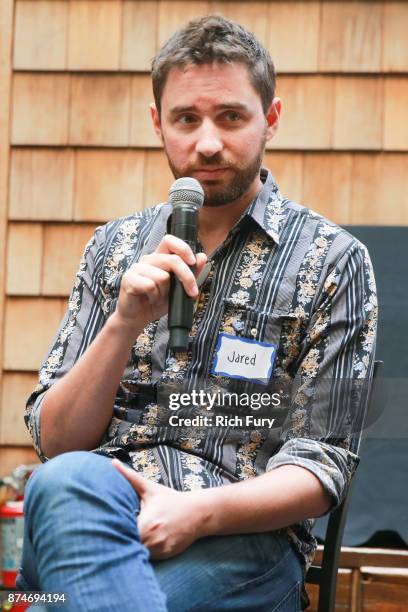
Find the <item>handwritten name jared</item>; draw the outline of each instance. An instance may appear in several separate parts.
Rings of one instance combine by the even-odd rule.
[[[254,366],[256,363],[256,353],[254,353],[253,357],[244,354],[240,354],[233,350],[232,355],[227,355],[227,360],[232,363],[242,363],[247,365],[249,364]]]

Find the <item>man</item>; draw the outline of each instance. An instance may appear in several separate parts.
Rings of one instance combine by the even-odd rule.
[[[170,38],[154,59],[152,74],[155,101],[150,113],[175,177],[195,177],[204,188],[205,200],[199,215],[200,252],[196,257],[186,243],[166,232],[170,209],[167,203],[100,227],[85,249],[65,318],[40,373],[40,383],[28,401],[25,418],[41,460],[45,462],[31,478],[27,488],[25,547],[18,587],[68,593],[67,610],[217,610],[299,611],[303,576],[314,550],[310,518],[320,516],[341,502],[357,463],[358,429],[354,426],[363,411],[374,351],[376,308],[374,281],[366,249],[343,229],[281,196],[270,172],[260,168],[265,145],[277,131],[282,101],[274,96],[275,72],[269,55],[250,33],[234,23],[215,15],[193,21]],[[291,396],[288,418],[277,426],[170,426],[170,405],[159,401],[164,389],[206,390],[238,393],[239,403],[228,413],[251,418],[256,391],[277,389],[285,397],[287,383],[297,382]],[[166,352],[168,336],[166,320],[170,274],[175,274],[197,304],[187,352]],[[230,342],[234,356],[250,345],[254,362],[269,350],[270,368],[267,373],[243,360],[238,379],[230,365],[217,366],[223,341]],[[346,395],[339,381],[360,384]],[[195,415],[193,400],[183,414]],[[208,406],[199,404],[198,411],[209,413]]]

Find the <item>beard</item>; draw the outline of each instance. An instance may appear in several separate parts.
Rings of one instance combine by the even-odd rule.
[[[164,142],[164,148],[170,168],[175,179],[186,177],[194,177],[195,170],[199,168],[201,169],[219,167],[228,167],[227,173],[230,177],[222,180],[213,180],[199,181],[204,191],[204,205],[212,207],[222,206],[238,199],[247,192],[260,171],[265,147],[266,139],[264,136],[256,153],[249,161],[244,159],[242,163],[233,163],[223,156],[222,152],[218,153],[211,157],[206,157],[199,153],[195,163],[182,166],[176,166],[170,156]]]

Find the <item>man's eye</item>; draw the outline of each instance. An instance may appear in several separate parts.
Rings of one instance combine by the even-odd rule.
[[[234,111],[229,111],[225,113],[224,116],[227,121],[235,122],[240,120],[241,118],[240,114],[238,112]]]
[[[186,114],[184,115],[179,116],[178,121],[180,123],[184,125],[190,124],[194,122],[195,118],[191,115]]]

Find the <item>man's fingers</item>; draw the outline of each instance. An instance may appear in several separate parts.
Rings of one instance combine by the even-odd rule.
[[[117,459],[113,459],[112,464],[132,485],[138,494],[142,497],[149,489],[150,485],[155,483],[151,483],[132,469],[124,465],[122,462]]]
[[[144,274],[139,274],[137,279],[137,283],[132,282],[132,279],[126,279],[127,281],[125,292],[129,295],[138,296],[149,296],[149,300],[151,303],[156,301],[161,298],[161,293],[158,286],[153,279],[143,275]]]
[[[195,256],[190,246],[186,242],[179,238],[170,234],[166,234],[160,243],[155,252],[157,253],[170,254],[176,254],[184,260],[189,265],[193,265],[197,262]]]
[[[196,263],[196,273],[199,273],[207,261],[208,259],[207,255],[203,253],[194,254],[190,246],[185,242],[179,238],[168,233],[163,239],[154,253],[171,254],[176,254],[185,261],[187,265],[192,266]]]
[[[184,260],[176,254],[172,254],[153,253],[153,254],[144,256],[139,264],[135,264],[135,266],[146,265],[159,268],[168,272],[173,272],[183,285],[185,290],[191,297],[195,297],[198,291],[195,276]],[[138,271],[136,267],[134,271]]]
[[[207,256],[203,253],[195,255],[189,245],[179,238],[170,234],[166,234],[163,238],[158,247],[153,253],[143,256],[136,266],[135,271],[142,275],[146,275],[154,279],[159,289],[163,287],[162,283],[158,282],[161,278],[153,276],[153,268],[169,273],[174,273],[182,284],[187,294],[192,297],[196,297],[198,293],[198,289],[196,281],[196,277],[201,271],[207,260]],[[190,268],[195,265],[194,273]]]
[[[137,271],[138,275],[150,280],[154,282],[154,289],[152,297],[156,300],[165,298],[167,291],[167,287],[169,282],[170,276],[168,272],[164,270],[149,264],[140,262],[138,265]],[[141,281],[138,279],[138,283]]]

